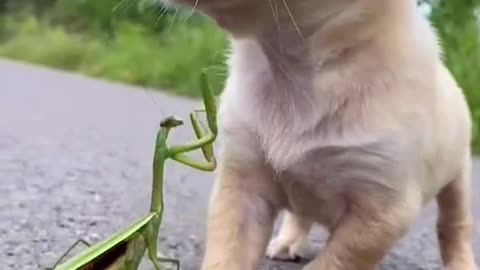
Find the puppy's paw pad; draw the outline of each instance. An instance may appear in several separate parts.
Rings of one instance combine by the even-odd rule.
[[[270,243],[267,250],[267,258],[274,260],[291,261],[299,261],[307,258],[310,248],[309,244],[308,239],[298,239],[294,240],[278,238],[274,238]]]

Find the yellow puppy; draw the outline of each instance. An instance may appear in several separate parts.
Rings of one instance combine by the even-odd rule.
[[[207,245],[202,270],[256,270],[265,251],[271,257],[292,257],[301,254],[307,242],[309,229],[313,223],[325,226],[331,234],[326,247],[305,269],[312,270],[374,270],[391,248],[407,231],[424,205],[436,198],[439,204],[438,232],[443,263],[450,270],[477,270],[471,245],[472,223],[469,194],[471,162],[470,150],[471,122],[469,111],[462,92],[442,62],[435,32],[424,17],[417,10],[415,0],[171,0],[175,4],[192,6],[211,17],[232,36],[232,52],[229,62],[230,72],[219,110],[219,141],[222,147],[219,159],[218,178],[212,195],[208,221]],[[275,218],[282,209],[289,211],[279,235],[267,248]]]

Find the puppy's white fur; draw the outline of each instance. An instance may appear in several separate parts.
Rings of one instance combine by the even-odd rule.
[[[471,221],[468,189],[469,185],[471,122],[468,108],[461,90],[442,62],[436,35],[426,19],[419,14],[414,0],[221,0],[199,0],[197,8],[213,18],[232,35],[232,52],[229,63],[230,73],[219,110],[219,140],[222,146],[219,161],[218,181],[212,196],[206,254],[203,270],[254,269],[258,266],[261,252],[265,250],[273,219],[281,209],[288,209],[290,214],[278,238],[272,244],[269,251],[271,257],[278,257],[287,250],[287,257],[299,253],[312,222],[324,225],[332,234],[324,254],[320,254],[307,268],[321,270],[374,269],[382,257],[406,231],[420,209],[442,192],[453,201],[454,210],[439,209],[454,220],[439,222],[439,231],[452,232],[455,236],[441,242],[444,264],[454,270],[476,270],[470,245]]]

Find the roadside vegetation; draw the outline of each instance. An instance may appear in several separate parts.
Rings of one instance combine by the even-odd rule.
[[[168,10],[156,3],[147,1],[142,2],[110,0],[40,0],[34,1],[18,0],[4,2],[3,14],[0,18],[0,56],[80,73],[91,76],[169,91],[175,94],[195,97],[199,95],[198,87],[198,74],[201,69],[208,68],[213,76],[215,91],[220,91],[225,75],[224,58],[228,48],[224,35],[206,18],[183,11]]]

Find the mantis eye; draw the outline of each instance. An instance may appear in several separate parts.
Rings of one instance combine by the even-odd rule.
[[[160,126],[164,128],[172,128],[183,125],[183,120],[182,120],[179,118],[172,116],[170,116],[161,121]]]

